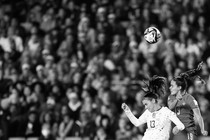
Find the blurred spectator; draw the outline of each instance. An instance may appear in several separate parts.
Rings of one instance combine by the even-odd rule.
[[[46,32],[50,31],[51,30],[55,27],[55,9],[53,7],[49,7],[49,9],[47,9],[45,13],[44,13],[42,17],[42,21],[40,27],[40,28]]]
[[[22,72],[22,73],[19,78],[21,80],[29,84],[32,84],[32,82],[34,79],[34,75],[32,74],[30,65],[26,63],[24,63],[21,68]]]
[[[79,119],[78,123],[80,130],[80,134],[79,136],[83,138],[87,138],[89,140],[94,139],[95,134],[96,130],[96,127],[94,122],[91,118],[91,114],[89,112],[81,111],[80,114],[80,121]]]
[[[78,137],[80,134],[80,128],[78,124],[68,115],[70,114],[64,114],[66,115],[62,116],[62,120],[59,126],[59,129],[58,134],[61,139],[65,139],[67,137]]]
[[[110,139],[106,133],[103,127],[99,127],[98,129],[97,127],[96,137],[95,135],[94,140],[109,140]]]
[[[25,137],[23,136],[30,137],[39,137],[41,133],[41,125],[38,120],[38,116],[39,117],[36,111],[32,111],[28,112],[28,115],[27,115],[20,120],[19,128],[17,130],[17,137]]]
[[[129,123],[124,119],[126,118],[120,118],[119,123],[119,128],[116,132],[116,139],[119,140],[126,140],[130,139],[131,135],[131,131],[128,130],[132,128],[128,127],[130,126],[126,124]]]
[[[41,137],[40,135],[39,140],[56,140],[56,137],[52,135],[51,128],[49,124],[44,124],[46,123],[42,124]]]
[[[40,114],[40,122],[44,128],[44,125],[47,125],[47,129],[49,129],[51,135],[56,136],[57,136],[58,126],[58,124],[57,124],[54,112],[50,111],[46,111],[48,112],[42,112],[44,113]]]
[[[46,78],[47,78],[46,72],[45,71],[43,65],[40,65],[36,66],[36,79],[41,82],[45,84],[46,84],[47,80]]]
[[[79,119],[79,115],[81,108],[81,101],[80,101],[78,96],[77,93],[76,93],[70,89],[69,88],[66,92],[66,95],[68,99],[67,105],[68,103],[69,111],[70,111],[69,114],[71,117],[72,118],[75,120],[78,120]]]

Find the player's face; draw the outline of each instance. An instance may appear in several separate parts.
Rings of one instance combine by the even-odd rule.
[[[175,81],[173,80],[172,79],[170,89],[171,95],[175,95],[180,91],[180,87],[178,86],[177,85]]]
[[[150,112],[154,112],[154,105],[153,101],[146,99],[145,98],[142,102],[145,107],[146,110],[147,108]]]

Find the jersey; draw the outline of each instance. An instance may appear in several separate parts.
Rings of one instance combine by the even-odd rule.
[[[175,113],[170,110],[166,107],[162,107],[160,110],[153,112],[148,111],[150,110],[145,110],[145,112],[136,120],[129,115],[131,114],[126,113],[126,114],[132,123],[136,126],[138,126],[145,123],[147,124],[147,128],[142,139],[143,140],[168,140],[170,136],[171,126],[171,121],[176,124],[177,127],[181,130],[185,129],[184,128],[184,126],[181,122],[177,117]]]
[[[185,126],[185,130],[188,132],[192,133],[196,135],[196,128],[194,120],[194,115],[193,110],[194,108],[198,108],[198,104],[197,102],[192,95],[188,94],[184,94],[186,95],[183,95],[182,99],[178,101],[176,105],[174,110],[177,115],[177,116]],[[169,99],[169,101],[171,97],[172,99],[172,96],[170,96]]]

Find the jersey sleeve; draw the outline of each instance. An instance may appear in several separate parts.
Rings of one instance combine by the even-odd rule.
[[[143,114],[138,118],[140,124],[143,124],[147,122],[147,118],[148,110],[145,110]]]
[[[168,101],[172,101],[176,99],[176,97],[172,95],[169,95],[168,97]]]
[[[141,116],[137,119],[130,110],[125,112],[126,115],[129,119],[133,125],[138,126],[142,125],[142,124],[146,123],[146,120],[147,116],[146,118],[147,110],[145,111],[144,112]]]
[[[192,108],[190,109],[198,108],[198,106],[199,108],[198,103],[192,95],[188,95],[186,99],[187,104]]]

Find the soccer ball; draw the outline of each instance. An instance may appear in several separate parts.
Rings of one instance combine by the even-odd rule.
[[[157,28],[153,27],[150,27],[146,29],[144,33],[144,37],[146,41],[150,44],[153,44],[158,42],[161,37],[161,33],[160,32]]]

